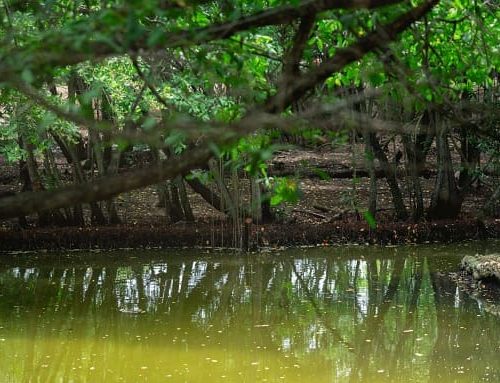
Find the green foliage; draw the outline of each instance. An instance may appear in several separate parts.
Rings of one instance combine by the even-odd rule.
[[[368,224],[371,229],[376,229],[377,225],[377,223],[375,217],[368,211],[364,211],[363,213],[363,217]]]
[[[331,179],[331,178],[327,172],[321,169],[317,168],[313,168],[313,171],[321,180],[326,181],[330,181]]]
[[[270,200],[271,206],[276,206],[286,202],[291,203],[297,203],[299,199],[301,194],[297,180],[290,178],[284,177],[282,178],[275,178],[271,180],[272,190],[272,195]]]
[[[1,16],[0,33],[2,48],[0,55],[0,72],[12,68],[14,79],[1,79],[0,153],[11,162],[21,158],[24,152],[18,145],[19,136],[26,137],[38,153],[54,144],[49,134],[56,133],[73,143],[88,128],[65,120],[33,101],[4,87],[10,81],[21,81],[31,85],[44,97],[65,112],[79,112],[89,119],[104,119],[95,115],[96,106],[105,96],[109,104],[115,137],[111,142],[124,149],[131,143],[121,134],[128,123],[145,136],[158,138],[158,146],[166,144],[177,154],[205,139],[205,127],[215,129],[220,125],[233,123],[257,108],[275,92],[280,83],[284,61],[292,46],[298,22],[252,28],[224,38],[178,47],[164,46],[170,35],[181,32],[178,36],[188,42],[205,33],[202,28],[225,21],[235,21],[242,17],[279,5],[301,5],[299,0],[243,1],[168,1],[158,0],[136,1],[80,1],[57,0],[41,2],[31,1],[10,2]],[[474,93],[491,88],[495,81],[492,75],[500,70],[500,7],[493,2],[478,2],[470,0],[443,0],[431,13],[403,33],[398,41],[345,67],[325,80],[325,86],[307,95],[306,107],[315,103],[332,103],[355,96],[363,90],[377,90],[382,95],[377,101],[376,112],[396,103],[402,114],[413,118],[431,105],[441,110],[450,102],[461,100],[466,92]],[[373,10],[335,10],[319,13],[298,65],[301,72],[313,70],[382,24],[393,20],[410,6],[406,1],[396,5]],[[259,178],[267,179],[267,162],[278,147],[264,126],[258,133],[222,148],[211,143],[215,153],[230,160],[231,165]],[[279,178],[272,181],[272,205],[296,201],[300,194],[296,180]],[[68,97],[68,82],[73,74],[80,76],[89,88],[74,101]],[[188,132],[169,130],[170,124],[183,120],[200,123],[199,138]],[[317,143],[326,135],[315,126],[301,127],[300,133],[308,142]],[[349,137],[343,130],[325,133],[334,146],[345,144]],[[495,141],[486,138],[480,143],[487,153],[496,153]],[[51,95],[48,89],[54,85],[58,90],[59,96]],[[371,227],[375,224],[373,217],[364,216]],[[40,58],[48,59],[48,64],[38,65]],[[53,57],[60,57],[60,64],[49,61]],[[327,181],[327,175],[319,171],[318,175]],[[284,113],[293,114],[291,107]]]
[[[237,167],[243,167],[246,172],[253,176],[267,177],[267,161],[270,160],[277,146],[272,144],[268,135],[256,135],[241,139],[238,145],[232,151],[232,158]]]

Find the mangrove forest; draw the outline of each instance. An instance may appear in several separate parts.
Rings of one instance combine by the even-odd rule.
[[[477,383],[500,381],[500,6],[499,0],[0,0],[0,383],[194,382]]]

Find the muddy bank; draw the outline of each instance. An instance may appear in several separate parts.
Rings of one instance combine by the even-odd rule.
[[[500,284],[500,254],[481,255],[471,256],[467,256],[462,259],[461,265],[461,269],[472,275],[473,278],[478,281],[490,281],[497,284]]]
[[[51,250],[80,249],[157,248],[190,247],[233,247],[238,233],[226,224],[183,223],[169,226],[142,226],[126,225],[102,227],[68,228],[55,228],[20,230],[0,230],[0,251]],[[364,222],[346,223],[327,223],[314,225],[298,223],[291,224],[251,225],[248,230],[248,248],[255,249],[262,247],[272,247],[312,245],[329,245],[351,243],[388,245],[389,244],[414,244],[430,242],[448,243],[476,239],[500,238],[500,220],[485,221],[446,221],[414,224],[406,223],[392,223],[381,225],[376,229],[370,229]],[[245,238],[244,233],[240,235]]]
[[[499,254],[480,255],[463,257],[460,267],[462,271],[458,273],[452,273],[451,278],[456,282],[458,287],[476,301],[481,309],[500,318],[500,266],[499,262],[500,258]]]

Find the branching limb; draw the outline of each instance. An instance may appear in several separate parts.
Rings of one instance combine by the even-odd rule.
[[[151,35],[157,31],[147,32],[139,39],[135,40],[133,44],[125,46],[119,45],[116,41],[127,40],[124,36],[116,36],[112,38],[113,43],[90,40],[84,41],[76,48],[73,44],[61,39],[61,33],[52,33],[47,36],[42,48],[35,51],[16,48],[5,52],[0,56],[0,80],[5,81],[14,74],[28,68],[35,72],[43,68],[50,68],[76,64],[88,60],[101,60],[111,56],[115,56],[127,54],[133,55],[142,54],[148,51],[155,51],[167,48],[183,47],[196,45],[222,39],[226,39],[240,32],[272,25],[281,25],[309,15],[334,9],[370,9],[402,2],[402,0],[308,0],[296,5],[287,5],[264,10],[236,20],[231,20],[224,23],[211,25],[206,27],[170,32],[152,44]],[[47,50],[47,47],[57,47],[53,50]]]
[[[205,146],[185,153],[175,161],[166,161],[157,166],[141,169],[118,175],[104,177],[91,183],[81,184],[49,191],[21,193],[15,196],[0,199],[0,218],[10,218],[42,211],[46,211],[62,207],[72,206],[76,204],[110,199],[118,194],[160,182],[166,179],[171,179],[180,174],[185,174],[190,170],[205,164],[213,154],[209,148]]]
[[[318,67],[312,70],[295,80],[291,86],[279,89],[276,95],[270,98],[263,109],[271,113],[279,113],[285,110],[292,103],[298,100],[306,93],[317,85],[323,82],[334,73],[339,71],[349,64],[360,59],[367,53],[372,52],[385,46],[397,38],[397,36],[414,22],[422,17],[430,11],[440,0],[427,0],[420,6],[412,9],[398,18],[393,22],[387,25],[379,27],[375,31],[360,39],[355,43],[346,48],[339,49],[333,57],[323,63]]]
[[[300,61],[303,55],[308,40],[315,23],[316,13],[306,16],[301,19],[300,25],[295,36],[292,47],[284,61],[283,78],[284,83],[292,82],[294,77],[300,73]]]
[[[0,199],[0,218],[14,217],[20,215],[74,205],[78,203],[110,199],[117,194],[160,182],[166,179],[172,178],[185,173],[192,169],[205,165],[212,155],[211,144],[228,144],[247,134],[254,132],[270,123],[270,121],[283,122],[281,116],[271,116],[283,111],[293,102],[297,101],[304,93],[320,84],[332,74],[340,70],[350,63],[361,58],[367,53],[386,45],[412,23],[430,11],[440,0],[427,0],[426,2],[404,14],[390,24],[380,28],[368,35],[349,47],[339,50],[335,56],[296,80],[289,87],[281,88],[275,96],[270,97],[260,113],[256,111],[250,112],[238,123],[232,124],[222,131],[220,137],[202,146],[187,151],[176,160],[161,164],[157,166],[99,180],[93,183],[64,188],[48,192],[32,193],[23,193],[14,197]],[[325,0],[321,2],[311,2],[311,4],[324,4],[333,2]],[[353,4],[368,3],[360,0],[349,2]],[[346,1],[340,0],[334,4],[342,4]],[[380,4],[385,2],[383,0],[376,2],[369,2]],[[38,95],[32,94],[33,99]]]
[[[136,71],[138,75],[143,81],[152,93],[158,102],[168,109],[170,107],[167,102],[159,93],[153,84],[149,79],[144,73],[140,67],[136,57],[132,55],[131,60]]]

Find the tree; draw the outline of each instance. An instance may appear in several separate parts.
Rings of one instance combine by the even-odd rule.
[[[261,169],[272,144],[264,139],[258,148],[243,143],[272,129],[284,131],[299,127],[315,127],[324,116],[336,115],[339,121],[328,129],[340,129],[347,123],[363,122],[371,149],[382,168],[392,190],[398,217],[405,220],[408,216],[396,177],[384,149],[377,144],[376,132],[381,132],[376,120],[353,118],[349,109],[353,103],[349,97],[332,108],[324,107],[339,99],[335,95],[350,89],[366,90],[376,88],[387,95],[378,99],[372,109],[381,119],[392,120],[383,105],[393,96],[404,109],[402,124],[431,108],[452,114],[461,107],[452,103],[464,86],[471,88],[488,79],[498,60],[490,56],[487,63],[477,63],[473,52],[468,56],[470,62],[465,68],[457,58],[470,46],[487,52],[498,36],[485,28],[493,23],[499,10],[487,4],[477,7],[466,1],[454,3],[452,16],[448,16],[448,5],[437,0],[426,0],[414,7],[397,0],[326,1],[312,0],[289,4],[240,1],[229,6],[225,1],[193,1],[186,4],[174,1],[115,2],[68,2],[63,0],[44,4],[29,2],[5,3],[1,29],[3,49],[0,58],[0,78],[6,125],[13,132],[14,101],[21,98],[36,106],[42,115],[34,126],[35,136],[48,138],[48,147],[60,146],[72,168],[77,185],[57,185],[51,188],[0,199],[0,217],[11,217],[23,214],[74,207],[67,215],[78,216],[79,204],[89,203],[95,216],[99,215],[96,201],[108,201],[103,220],[118,222],[112,198],[120,193],[171,179],[173,191],[183,189],[183,181],[176,177],[189,175],[192,169],[205,169],[211,158],[228,158],[233,166],[244,160],[246,169],[256,177],[255,169]],[[150,149],[158,160],[149,166],[117,175],[116,168],[127,152],[141,145]],[[420,151],[421,142],[406,139],[407,157],[416,195],[419,195],[419,163],[425,159],[425,147]],[[444,58],[447,47],[440,33],[464,36],[481,30],[482,43],[455,41],[453,57]],[[86,140],[91,179],[82,176],[77,149]],[[26,156],[27,151],[11,141],[2,150],[17,158]],[[454,18],[474,13],[474,22]],[[427,148],[435,135],[424,134]],[[223,185],[218,186],[220,197],[226,199]],[[401,127],[394,126],[393,133],[402,134]],[[422,200],[416,204],[422,211]]]

